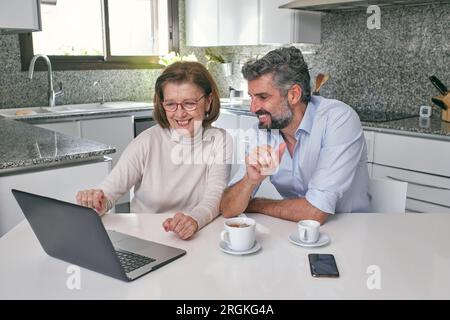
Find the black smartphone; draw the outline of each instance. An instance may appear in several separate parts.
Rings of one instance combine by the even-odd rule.
[[[334,256],[331,254],[308,254],[309,261],[311,273],[313,277],[331,277],[335,278],[339,277],[339,273]]]

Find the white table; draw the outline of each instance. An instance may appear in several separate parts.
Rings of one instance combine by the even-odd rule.
[[[168,215],[160,214],[110,214],[103,218],[107,228],[185,249],[188,253],[179,259],[131,283],[124,282],[81,268],[81,288],[71,290],[66,287],[69,264],[50,257],[45,254],[27,222],[23,222],[0,239],[0,299],[227,299],[450,299],[450,214],[339,214],[328,221],[321,229],[331,237],[331,244],[321,248],[309,249],[297,246],[288,241],[288,235],[296,230],[296,223],[256,214],[251,216],[257,220],[257,239],[263,247],[259,252],[248,256],[235,256],[224,253],[219,249],[219,236],[224,220],[221,216],[204,228],[190,241],[179,240],[173,233],[165,233],[160,225]],[[314,278],[309,274],[308,253],[334,253],[340,273],[339,279]],[[372,274],[366,273],[370,265],[378,265],[381,276],[381,289],[368,289],[367,280]]]

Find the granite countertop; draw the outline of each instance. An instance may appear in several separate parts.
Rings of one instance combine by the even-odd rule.
[[[6,172],[38,166],[61,164],[65,162],[70,162],[95,159],[115,152],[115,148],[97,142],[69,136],[20,122],[8,119],[0,119],[0,174]]]
[[[363,121],[361,122],[365,130],[369,130],[390,133],[406,135],[419,136],[438,139],[450,140],[450,123],[437,118],[424,119],[417,116],[410,116],[410,118],[399,120],[381,122]],[[238,114],[254,116],[254,115],[249,109],[242,105],[226,105],[221,108],[227,111]]]
[[[447,140],[450,140],[450,122],[445,122],[438,118],[430,118],[426,119],[418,117],[411,118],[380,123],[370,122],[362,122],[364,129],[383,132],[387,132],[401,134],[408,134],[418,136],[431,135],[431,137]]]

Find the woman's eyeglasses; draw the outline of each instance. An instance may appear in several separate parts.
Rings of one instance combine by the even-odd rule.
[[[162,104],[163,108],[167,111],[172,112],[176,111],[179,105],[186,111],[194,111],[197,107],[200,100],[206,97],[206,94],[195,100],[191,99],[182,101],[180,103],[172,101],[163,101]]]

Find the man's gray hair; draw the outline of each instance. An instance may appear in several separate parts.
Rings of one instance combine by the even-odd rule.
[[[310,101],[311,97],[310,74],[306,63],[300,50],[291,46],[272,50],[259,60],[251,60],[244,64],[242,68],[242,74],[246,80],[254,80],[265,74],[273,73],[274,86],[280,90],[284,97],[292,86],[292,85],[297,84],[302,88],[302,94],[301,101],[307,103]]]

